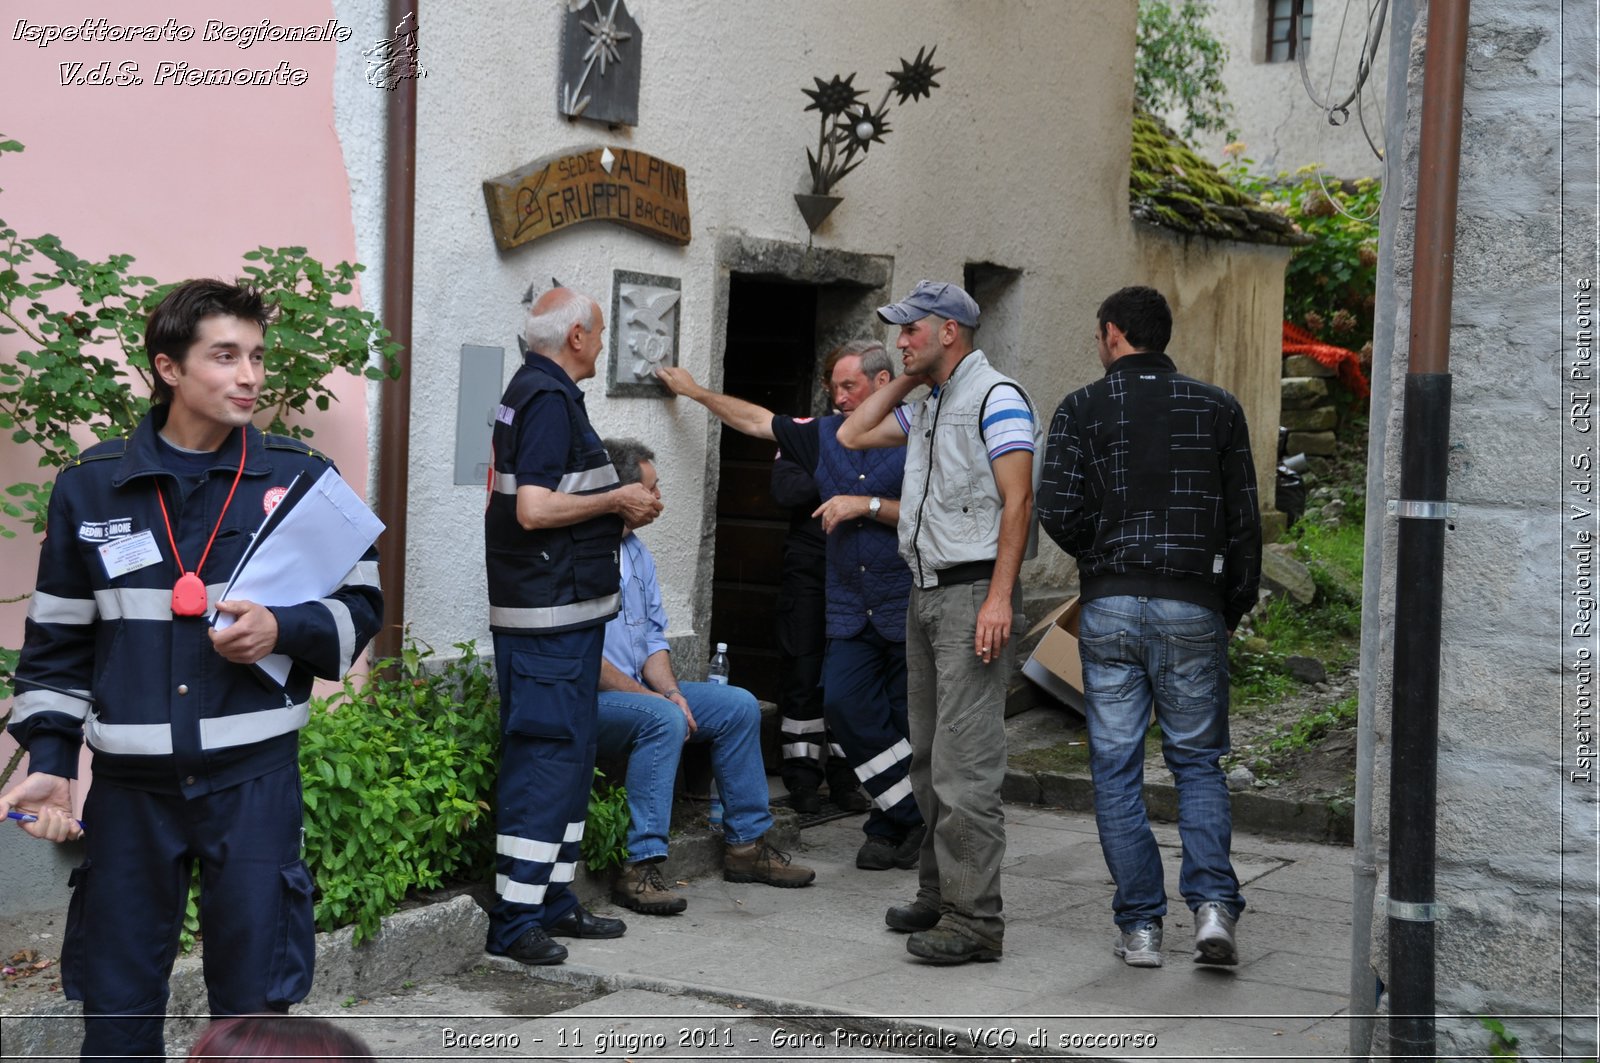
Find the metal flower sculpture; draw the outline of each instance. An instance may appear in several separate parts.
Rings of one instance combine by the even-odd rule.
[[[886,72],[891,82],[875,109],[860,98],[866,93],[853,85],[855,73],[842,78],[837,75],[827,82],[814,77],[815,89],[801,89],[812,102],[804,109],[819,111],[819,136],[816,150],[807,149],[812,185],[811,193],[797,195],[797,201],[810,229],[814,231],[839,200],[830,194],[835,185],[864,161],[872,143],[884,143],[884,137],[891,131],[887,119],[890,96],[895,96],[899,105],[928,96],[940,84],[933,78],[945,68],[933,66],[935,48],[920,48],[914,61],[900,60],[901,70]]]

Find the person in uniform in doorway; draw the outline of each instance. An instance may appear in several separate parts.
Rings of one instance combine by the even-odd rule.
[[[17,812],[27,833],[57,841],[85,835],[88,859],[75,871],[62,953],[64,995],[84,1003],[84,1058],[162,1058],[169,977],[184,919],[192,865],[201,864],[200,919],[209,1007],[216,1016],[283,1011],[310,991],[314,952],[313,885],[302,857],[302,814],[297,733],[306,722],[313,677],[341,678],[381,625],[377,553],[372,547],[328,596],[284,607],[218,598],[252,536],[298,476],[320,477],[331,465],[298,440],[261,434],[251,423],[265,378],[266,332],[273,313],[254,289],[200,279],[175,287],[151,313],[145,332],[155,403],[129,436],[90,446],[56,478],[17,671],[10,731],[29,754],[28,776],[0,797],[0,817]],[[93,777],[80,825],[71,818],[70,787],[85,740],[92,752]],[[251,667],[272,653],[292,662],[282,687]],[[234,619],[225,629],[212,626],[218,612]]]
[[[558,286],[530,304],[524,325],[525,359],[503,395],[494,423],[491,482],[485,524],[489,611],[500,697],[501,759],[497,790],[496,903],[491,910],[487,950],[529,964],[560,964],[568,950],[550,937],[611,938],[625,933],[623,921],[594,915],[582,907],[566,884],[574,878],[591,789],[596,746],[597,690],[605,625],[620,609],[619,550],[625,526],[644,527],[660,512],[660,502],[640,484],[622,485],[590,421],[577,383],[595,375],[604,323],[600,307],[588,296]]]
[[[816,513],[822,502],[812,470],[801,465],[780,449],[774,458],[769,490],[774,502],[790,511],[790,527],[785,539],[775,628],[781,655],[780,688],[782,775],[792,808],[809,816],[822,812],[821,786],[826,779],[829,802],[841,811],[860,812],[872,808],[870,799],[863,793],[841,745],[828,735],[823,704],[822,678],[826,647],[826,536]]]
[[[1013,629],[1020,621],[1019,569],[1032,544],[1032,503],[1044,441],[1030,402],[1020,386],[996,370],[973,344],[980,308],[955,284],[921,281],[903,301],[878,309],[879,318],[897,327],[905,374],[867,398],[838,430],[839,442],[850,448],[906,447],[898,546],[913,576],[906,640],[909,719],[913,751],[911,781],[928,828],[921,852],[918,895],[912,903],[887,910],[888,927],[909,933],[907,951],[933,963],[999,960],[1005,931],[999,880],[1006,842],[1001,792],[1006,762],[1004,723],[1005,688],[1014,671]],[[932,394],[911,407],[900,404],[913,388],[929,384]]]
[[[791,459],[813,471],[822,500],[816,512],[827,535],[827,646],[823,668],[824,714],[828,725],[873,803],[856,866],[866,870],[907,869],[916,865],[922,842],[922,819],[908,779],[911,752],[906,717],[905,616],[911,575],[895,550],[903,451],[856,453],[837,445],[836,435],[844,414],[815,419],[778,416],[756,404],[701,388],[685,369],[670,366],[656,373],[670,391],[702,404],[731,428],[758,438],[776,439]],[[892,380],[892,365],[880,343],[854,340],[831,352],[825,364],[835,406],[847,413]]]
[[[1261,534],[1253,459],[1243,409],[1231,393],[1181,374],[1165,351],[1173,324],[1166,298],[1150,287],[1128,287],[1109,296],[1098,309],[1096,339],[1105,377],[1065,397],[1052,419],[1039,503],[1040,526],[1079,563],[1082,586],[1080,636],[1097,826],[1105,859],[1114,883],[1115,953],[1131,966],[1160,967],[1166,899],[1160,853],[1148,822],[1142,791],[1146,735],[1153,703],[1164,754],[1178,791],[1182,860],[1178,885],[1195,917],[1195,962],[1236,965],[1235,922],[1245,906],[1231,861],[1231,804],[1220,760],[1229,750],[1227,642],[1242,616],[1256,604],[1260,572]]]
[[[626,758],[625,782],[630,819],[626,840],[627,861],[613,889],[613,901],[645,914],[668,915],[683,911],[687,900],[669,888],[659,870],[667,855],[673,789],[682,750],[688,742],[710,743],[713,776],[724,811],[724,879],[793,889],[811,884],[813,871],[793,862],[764,839],[773,822],[760,744],[760,708],[755,696],[743,688],[719,683],[680,683],[674,673],[666,636],[667,620],[653,556],[630,525],[622,542],[621,612],[607,624],[599,685],[599,749],[602,756]],[[623,484],[641,484],[659,500],[660,492],[653,452],[634,439],[604,441]]]

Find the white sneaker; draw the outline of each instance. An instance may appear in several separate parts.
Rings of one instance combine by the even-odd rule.
[[[1236,965],[1238,961],[1235,934],[1236,919],[1221,902],[1203,902],[1195,911],[1195,941],[1194,962],[1219,965]]]
[[[1114,947],[1114,953],[1130,966],[1141,967],[1158,967],[1162,966],[1161,948],[1163,932],[1160,922],[1150,922],[1128,931],[1119,932],[1118,940]]]

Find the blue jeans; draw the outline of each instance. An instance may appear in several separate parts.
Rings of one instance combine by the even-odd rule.
[[[1116,924],[1125,931],[1165,915],[1166,900],[1160,854],[1148,821],[1142,793],[1145,739],[1153,701],[1162,736],[1163,753],[1178,790],[1182,852],[1179,887],[1191,911],[1204,902],[1219,901],[1236,917],[1245,906],[1231,862],[1231,806],[1220,759],[1229,750],[1227,636],[1222,616],[1207,607],[1171,599],[1118,596],[1085,602],[1079,623],[1097,826],[1105,860],[1117,887],[1113,903]]]
[[[599,693],[598,747],[602,756],[627,756],[626,782],[630,824],[626,842],[629,863],[667,856],[674,781],[688,730],[686,718],[676,704],[659,696],[610,691]],[[757,840],[771,828],[770,796],[760,749],[760,710],[756,698],[744,688],[710,683],[681,683],[680,688],[698,725],[689,742],[710,742],[712,769],[723,810],[723,831],[728,844],[738,845]]]

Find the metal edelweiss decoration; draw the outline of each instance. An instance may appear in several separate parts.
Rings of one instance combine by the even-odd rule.
[[[559,111],[570,119],[582,118],[614,125],[637,125],[642,34],[622,0],[566,0],[559,95]]]
[[[936,47],[919,50],[914,61],[900,60],[901,70],[886,72],[891,81],[876,109],[862,100],[866,90],[854,87],[855,73],[843,78],[836,75],[828,82],[814,76],[815,88],[801,90],[812,102],[804,109],[819,111],[819,136],[817,150],[806,149],[813,186],[810,193],[796,193],[795,200],[810,231],[814,232],[843,198],[830,194],[836,183],[864,162],[872,143],[882,143],[891,130],[887,120],[890,95],[896,96],[898,105],[927,96],[940,84],[933,78],[945,68],[932,65]]]

